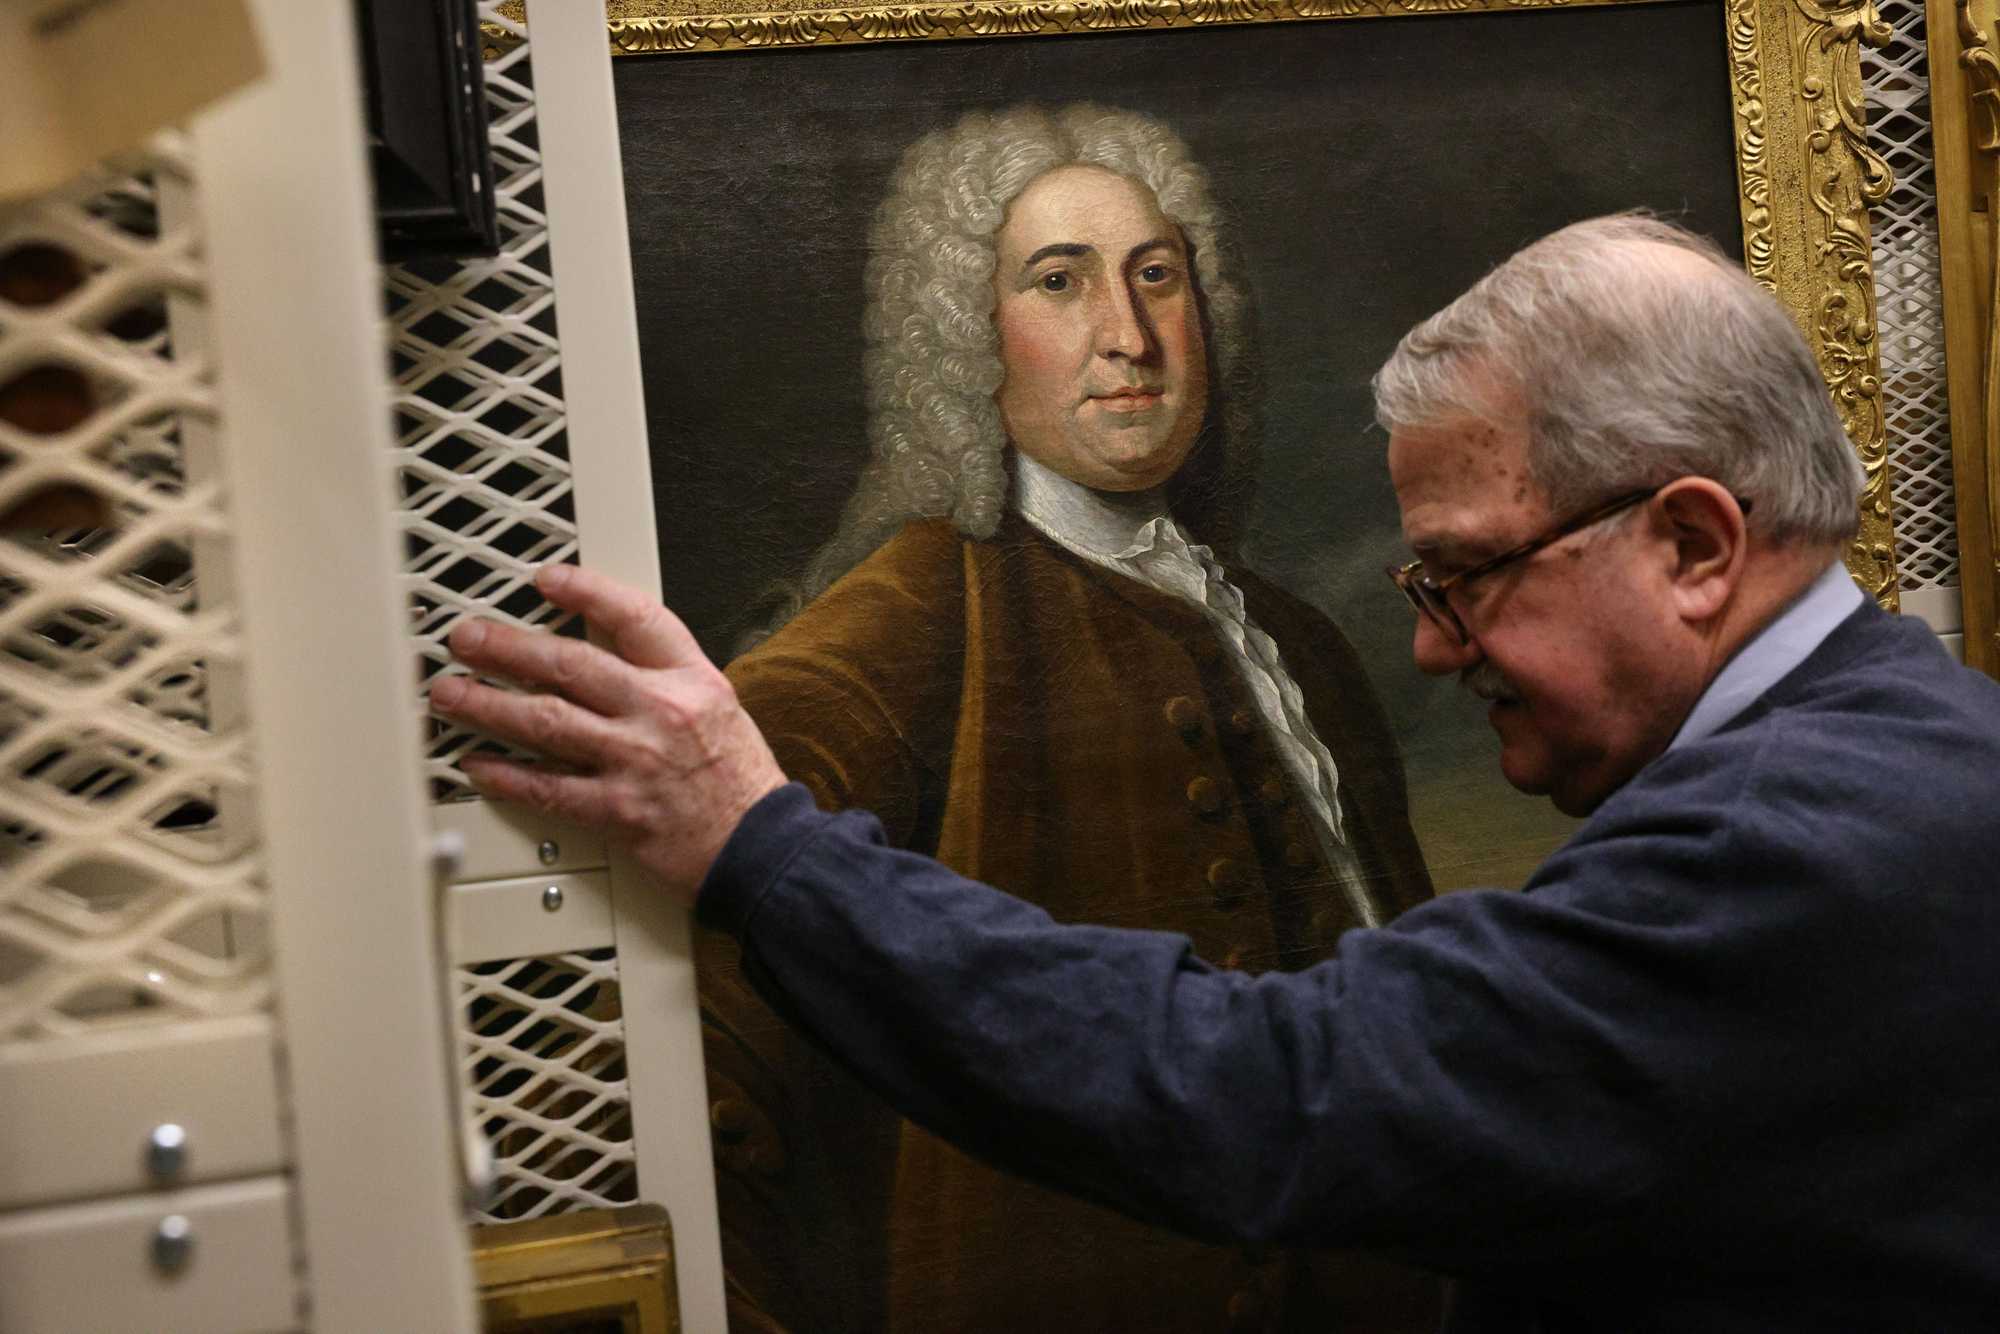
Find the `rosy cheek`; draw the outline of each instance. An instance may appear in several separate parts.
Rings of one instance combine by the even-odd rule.
[[[1199,347],[1201,340],[1200,326],[1194,303],[1186,299],[1185,293],[1175,293],[1155,300],[1148,304],[1148,321],[1159,337],[1185,347]]]
[[[1010,378],[1023,374],[1037,375],[1067,371],[1076,365],[1078,358],[1078,340],[1074,321],[1058,315],[1025,313],[1017,308],[1003,307],[996,321],[1003,360]]]
[[[1205,344],[1198,312],[1193,302],[1183,299],[1177,302],[1178,308],[1173,319],[1162,323],[1163,340],[1171,345],[1166,349],[1170,356],[1178,354],[1184,375],[1190,386],[1198,385],[1205,388],[1207,371]]]

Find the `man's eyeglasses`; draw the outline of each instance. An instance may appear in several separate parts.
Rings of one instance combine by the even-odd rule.
[[[1440,579],[1427,573],[1421,560],[1388,569],[1387,574],[1414,607],[1455,645],[1465,645],[1471,637],[1448,601],[1450,589],[1482,577],[1521,560],[1566,537],[1649,500],[1668,484],[1662,484],[1623,494],[1562,521],[1540,535],[1498,555]],[[1737,503],[1746,515],[1751,508],[1751,502],[1738,496]]]

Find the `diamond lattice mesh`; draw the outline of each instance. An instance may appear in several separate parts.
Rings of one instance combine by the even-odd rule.
[[[480,1215],[483,1222],[508,1221],[576,1208],[608,1207],[636,1200],[636,1177],[616,962],[611,949],[483,964],[457,970],[466,1072],[474,1118],[494,1150],[497,1181],[495,1195]]]
[[[1883,383],[1894,491],[1898,569],[1902,589],[1956,587],[1959,581],[1953,498],[1935,181],[1931,136],[1924,5],[1913,0],[1883,0],[1879,12],[1894,30],[1891,42],[1883,50],[1863,45],[1863,71],[1869,104],[1869,143],[1890,162],[1897,182],[1889,197],[1870,212]]]
[[[217,705],[241,666],[237,608],[223,595],[228,536],[225,502],[207,448],[216,414],[212,369],[198,339],[204,274],[186,141],[165,135],[117,169],[93,173],[46,197],[0,209],[0,516],[0,787],[0,1045],[49,1040],[111,1025],[233,1014],[265,1007],[270,996],[261,863],[250,815],[250,737],[239,708]]]
[[[574,559],[577,542],[529,42],[524,28],[493,0],[483,0],[484,65],[502,252],[496,258],[413,263],[385,268],[397,416],[396,427],[412,623],[426,681],[451,669],[446,637],[459,616],[473,614],[573,632],[578,628],[540,598],[530,580],[541,563]],[[501,961],[459,970],[461,1036],[475,1114],[498,1160],[498,1191],[482,1217],[494,1222],[633,1201],[636,1180],[615,956],[608,951]],[[458,764],[465,752],[495,743],[433,718],[428,761],[434,799],[451,800],[470,793]]]
[[[416,262],[385,268],[408,579],[413,623],[427,681],[450,666],[445,638],[460,615],[473,613],[533,626],[561,625],[563,615],[543,602],[530,583],[541,563],[573,559],[577,545],[529,47],[523,29],[490,0],[479,7],[488,36],[485,75],[502,251],[493,259]],[[449,799],[469,793],[457,761],[487,741],[433,718],[427,757],[434,798]]]

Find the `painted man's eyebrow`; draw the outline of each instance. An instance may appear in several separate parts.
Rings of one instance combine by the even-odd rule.
[[[1045,259],[1052,257],[1074,258],[1094,253],[1094,247],[1086,244],[1073,242],[1062,242],[1043,246],[1026,257],[1021,266],[1023,271],[1030,269]],[[1176,248],[1176,239],[1170,236],[1161,236],[1144,241],[1131,248],[1127,256],[1128,260],[1154,250]]]
[[[1022,263],[1022,270],[1031,268],[1046,258],[1058,256],[1065,257],[1078,257],[1093,253],[1094,248],[1088,245],[1072,242],[1063,242],[1044,246],[1031,253]]]

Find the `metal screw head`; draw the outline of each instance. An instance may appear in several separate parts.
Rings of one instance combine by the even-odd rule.
[[[162,1123],[154,1128],[148,1138],[146,1149],[146,1165],[149,1172],[155,1179],[166,1180],[178,1176],[186,1164],[187,1136],[183,1127],[174,1123]]]
[[[554,840],[544,840],[539,844],[538,851],[539,860],[544,865],[554,865],[559,858],[560,854],[559,844]]]
[[[165,1272],[177,1272],[185,1268],[191,1258],[195,1241],[192,1225],[185,1216],[175,1214],[163,1218],[157,1226],[151,1244],[151,1256],[155,1266]]]
[[[563,905],[564,897],[561,887],[556,885],[550,885],[544,889],[541,898],[542,905],[546,912],[555,912],[560,910]]]

